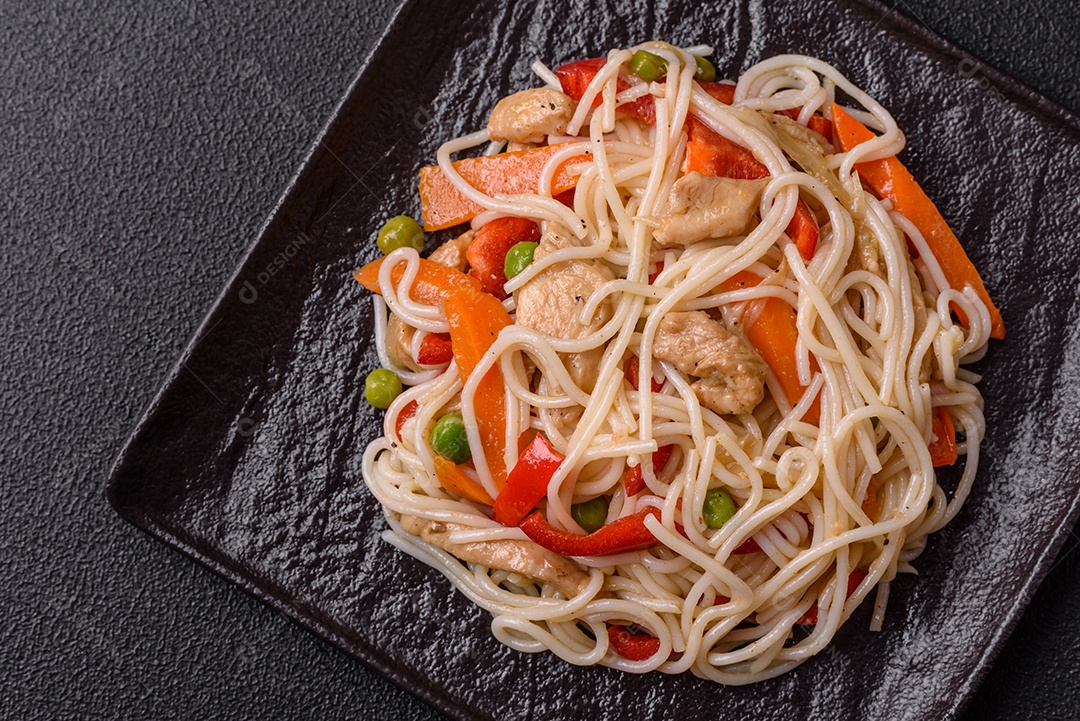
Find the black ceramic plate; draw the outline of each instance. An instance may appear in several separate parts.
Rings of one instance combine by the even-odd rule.
[[[938,719],[954,713],[978,683],[1075,520],[1078,497],[1077,415],[1080,408],[1080,257],[1074,247],[1080,129],[1077,119],[878,4],[811,0],[709,4],[689,0],[659,4],[661,11],[618,0],[587,11],[572,0],[445,2],[418,0],[403,7],[344,98],[264,228],[133,432],[108,481],[108,497],[123,517],[217,572],[452,716],[463,719],[729,718]],[[720,72],[732,76],[764,57],[788,51],[816,55],[830,61],[892,110],[911,141],[904,158],[960,235],[1004,314],[1009,336],[982,362],[988,433],[976,488],[956,521],[933,539],[918,564],[922,575],[896,583],[883,632],[868,633],[864,609],[821,655],[780,679],[745,688],[722,688],[691,677],[633,676],[602,668],[574,668],[552,656],[513,653],[490,638],[487,615],[456,594],[442,577],[380,541],[385,520],[360,481],[360,453],[381,422],[361,399],[361,378],[375,364],[368,296],[350,278],[350,271],[376,254],[372,232],[387,215],[418,211],[415,176],[443,140],[483,125],[488,111],[505,92],[534,83],[527,66],[538,57],[553,65],[656,36],[681,44],[714,43]]]

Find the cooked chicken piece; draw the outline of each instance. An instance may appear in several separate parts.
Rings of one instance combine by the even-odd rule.
[[[602,284],[615,279],[615,274],[600,261],[586,260],[571,260],[555,264],[531,280],[515,292],[516,323],[557,338],[568,339],[579,339],[598,331],[612,316],[612,307],[609,298],[601,303],[596,313],[589,323],[580,323],[580,312],[591,296]],[[568,370],[576,384],[588,393],[592,391],[603,352],[602,348],[584,352],[563,354]],[[572,240],[553,229],[549,229],[542,236],[534,255],[536,261],[553,251],[572,246]]]
[[[455,543],[450,540],[450,534],[456,531],[468,530],[472,527],[457,523],[429,520],[402,513],[397,519],[405,531],[434,546],[441,548],[456,557],[464,561],[519,574],[540,581],[552,584],[570,598],[582,592],[589,582],[589,574],[568,558],[545,549],[530,540],[504,540]]]
[[[777,113],[769,113],[767,117],[774,127],[776,131],[785,133],[797,140],[817,150],[822,156],[834,153],[834,149],[829,140],[819,133],[784,115]]]
[[[761,194],[768,180],[739,180],[707,176],[697,172],[692,172],[676,181],[670,193],[665,213],[657,218],[659,225],[654,231],[654,237],[659,247],[686,246],[703,239],[727,237],[745,232],[759,208]]]
[[[701,402],[708,408],[719,414],[750,413],[763,400],[766,366],[757,353],[704,311],[684,312],[671,312],[664,316],[658,328],[653,348],[654,358],[671,363],[682,372],[700,378],[691,385]]]
[[[549,88],[535,88],[518,92],[504,98],[498,102],[490,116],[487,130],[492,140],[506,140],[518,143],[542,143],[547,135],[564,133],[575,109],[575,102],[565,94]]]
[[[391,312],[388,317],[385,342],[387,355],[392,364],[416,372],[424,370],[415,360],[412,355],[412,342],[416,329],[409,325],[397,315]]]
[[[433,251],[429,257],[430,260],[463,272],[467,269],[466,251],[477,232],[470,229],[458,237],[448,241]]]

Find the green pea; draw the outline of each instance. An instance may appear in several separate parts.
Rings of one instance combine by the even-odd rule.
[[[644,50],[639,50],[634,53],[629,63],[629,69],[636,75],[647,82],[652,82],[659,79],[665,75],[667,71],[667,65],[665,60],[659,56]]]
[[[387,369],[379,368],[369,373],[365,380],[364,394],[367,401],[375,408],[385,409],[401,394],[403,389],[401,380],[396,373]]]
[[[736,507],[729,493],[724,488],[712,488],[707,491],[703,506],[703,514],[707,527],[711,529],[719,528],[736,513]]]
[[[471,450],[462,416],[457,413],[451,413],[443,416],[437,421],[431,433],[430,440],[433,450],[438,454],[447,458],[456,464],[464,463],[471,459]]]
[[[418,251],[423,249],[425,242],[425,237],[422,229],[418,223],[409,216],[401,215],[389,219],[378,232],[377,243],[384,254],[388,254],[402,247],[411,247]]]
[[[574,521],[588,533],[594,532],[603,526],[607,517],[609,503],[606,496],[600,496],[587,502],[573,505],[571,509],[571,514]]]
[[[697,65],[697,70],[694,77],[698,80],[708,82],[716,81],[716,70],[712,63],[706,58],[699,56],[695,56],[695,60]]]
[[[504,273],[507,279],[513,278],[524,270],[533,262],[535,251],[539,244],[535,242],[519,242],[511,247],[507,253],[504,263]]]

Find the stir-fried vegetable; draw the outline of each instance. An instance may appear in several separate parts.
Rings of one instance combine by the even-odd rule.
[[[703,516],[707,527],[711,529],[718,529],[734,516],[737,510],[733,500],[726,490],[718,487],[709,489],[706,493],[703,505]]]
[[[544,167],[554,154],[564,148],[564,143],[493,155],[462,159],[453,163],[454,168],[471,186],[488,195],[535,193]],[[421,168],[419,186],[424,229],[431,232],[469,221],[485,209],[460,193],[437,165]],[[588,160],[590,156],[583,154],[571,158],[564,162],[554,175],[551,191],[554,196],[576,186],[578,176],[569,174],[568,167]]]
[[[403,389],[401,380],[397,374],[387,369],[380,368],[370,372],[365,379],[364,394],[367,401],[375,408],[384,409],[388,408],[395,398],[400,395]]]
[[[536,222],[524,218],[512,217],[504,217],[490,221],[479,230],[469,246],[466,255],[470,266],[470,275],[478,279],[484,292],[490,293],[501,300],[506,298],[507,294],[503,287],[508,277],[505,272],[508,253],[514,246],[524,243],[531,243],[534,247],[541,234],[539,226]]]
[[[554,528],[538,510],[526,518],[519,526],[532,541],[553,552],[569,556],[589,556],[604,555],[646,548],[658,544],[657,540],[644,524],[644,520],[650,515],[659,516],[659,508],[649,507],[642,511],[616,520],[587,535],[574,534]]]
[[[438,454],[456,464],[465,463],[471,459],[472,454],[462,416],[458,413],[451,413],[443,416],[437,421],[432,430],[430,437],[432,449]]]
[[[608,512],[609,502],[606,496],[600,496],[586,502],[571,506],[571,515],[574,521],[588,533],[592,533],[600,529],[605,523]]]
[[[480,292],[480,284],[476,279],[450,267],[425,259],[420,259],[418,272],[411,289],[411,297],[418,302],[430,305],[438,305],[451,293],[462,290]],[[380,258],[364,266],[355,272],[354,278],[366,288],[375,293],[381,293],[378,277],[384,259]],[[396,290],[404,274],[404,265],[398,264],[391,274],[392,285]]]
[[[638,50],[633,55],[628,64],[629,70],[643,80],[647,82],[652,82],[658,80],[666,75],[667,69],[667,63],[662,57],[644,50]]]
[[[625,491],[628,496],[632,496],[642,491],[646,486],[643,476],[640,464],[628,470],[625,475],[623,480]],[[654,473],[659,473],[666,465],[672,454],[674,446],[671,445],[659,446],[657,451],[652,454],[652,461]]]
[[[648,634],[637,632],[626,626],[618,625],[609,625],[607,630],[610,649],[618,655],[628,660],[635,661],[643,661],[654,656],[660,649],[660,640]]]
[[[467,475],[452,461],[441,456],[435,456],[434,461],[435,473],[441,485],[447,490],[463,498],[491,506],[493,502],[490,496],[482,486]]]
[[[384,254],[388,254],[402,247],[411,247],[418,251],[423,249],[425,241],[425,235],[419,224],[409,216],[401,215],[389,219],[379,230],[377,238],[377,244]]]
[[[970,286],[987,307],[991,318],[991,338],[1002,339],[1006,336],[1002,315],[993,303],[977,270],[941,213],[899,159],[892,157],[860,163],[855,166],[864,182],[868,184],[880,198],[891,200],[892,206],[914,224],[922,234],[950,285],[958,291]],[[832,106],[835,142],[845,152],[875,137],[872,132],[835,102]],[[968,323],[959,308],[955,308],[963,323]]]
[[[495,499],[494,510],[494,519],[505,526],[517,526],[535,507],[540,500],[546,495],[549,481],[565,457],[560,452],[553,448],[542,434],[537,434],[521,455],[517,463],[508,474],[506,484]]]
[[[696,80],[708,82],[716,81],[716,71],[715,67],[707,58],[700,56],[694,56],[697,67],[694,77]]]
[[[453,357],[451,340],[449,334],[435,333],[429,333],[422,339],[416,360],[419,364],[435,366],[450,362]]]
[[[510,279],[521,273],[533,262],[538,243],[534,242],[525,241],[514,244],[507,253],[504,263],[504,272],[506,279]]]
[[[485,354],[497,338],[502,329],[512,324],[511,318],[501,303],[495,297],[477,290],[459,290],[447,296],[445,306],[456,366],[464,381],[468,381]],[[506,408],[502,373],[497,364],[485,374],[477,389],[472,406],[475,412],[485,458],[497,488],[501,489],[506,481],[504,452],[506,432]]]
[[[958,459],[958,453],[956,445],[956,434],[953,421],[945,406],[938,406],[932,420],[932,431],[935,437],[928,447],[934,467],[953,465]]]

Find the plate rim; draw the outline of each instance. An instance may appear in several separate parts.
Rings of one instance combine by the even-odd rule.
[[[428,677],[375,645],[345,637],[314,615],[304,615],[295,605],[286,603],[241,571],[224,566],[173,529],[137,507],[127,505],[119,495],[119,475],[142,432],[155,415],[163,399],[214,324],[215,318],[227,309],[227,300],[233,297],[257,249],[278,220],[292,194],[311,174],[324,139],[346,120],[343,109],[379,58],[391,49],[391,36],[400,31],[417,5],[438,0],[402,0],[391,15],[275,199],[270,210],[176,357],[125,437],[107,473],[103,491],[109,505],[125,521],[263,603],[324,642],[352,657],[391,683],[457,721],[495,721],[493,717],[435,684],[425,683]],[[1059,130],[1080,138],[1080,115],[989,63],[882,0],[838,0],[840,8],[867,15],[878,13],[877,23],[889,28],[900,42],[925,47],[944,58],[978,61],[978,71],[1003,95],[1023,105],[1026,113],[1057,124]],[[1020,621],[1037,590],[1050,571],[1080,515],[1080,489],[1075,490],[1063,524],[1056,531],[1050,543],[1042,549],[1004,616],[1005,622],[996,627],[969,675],[963,680],[947,711],[948,718],[956,717],[972,699]],[[400,672],[405,665],[410,673]]]

